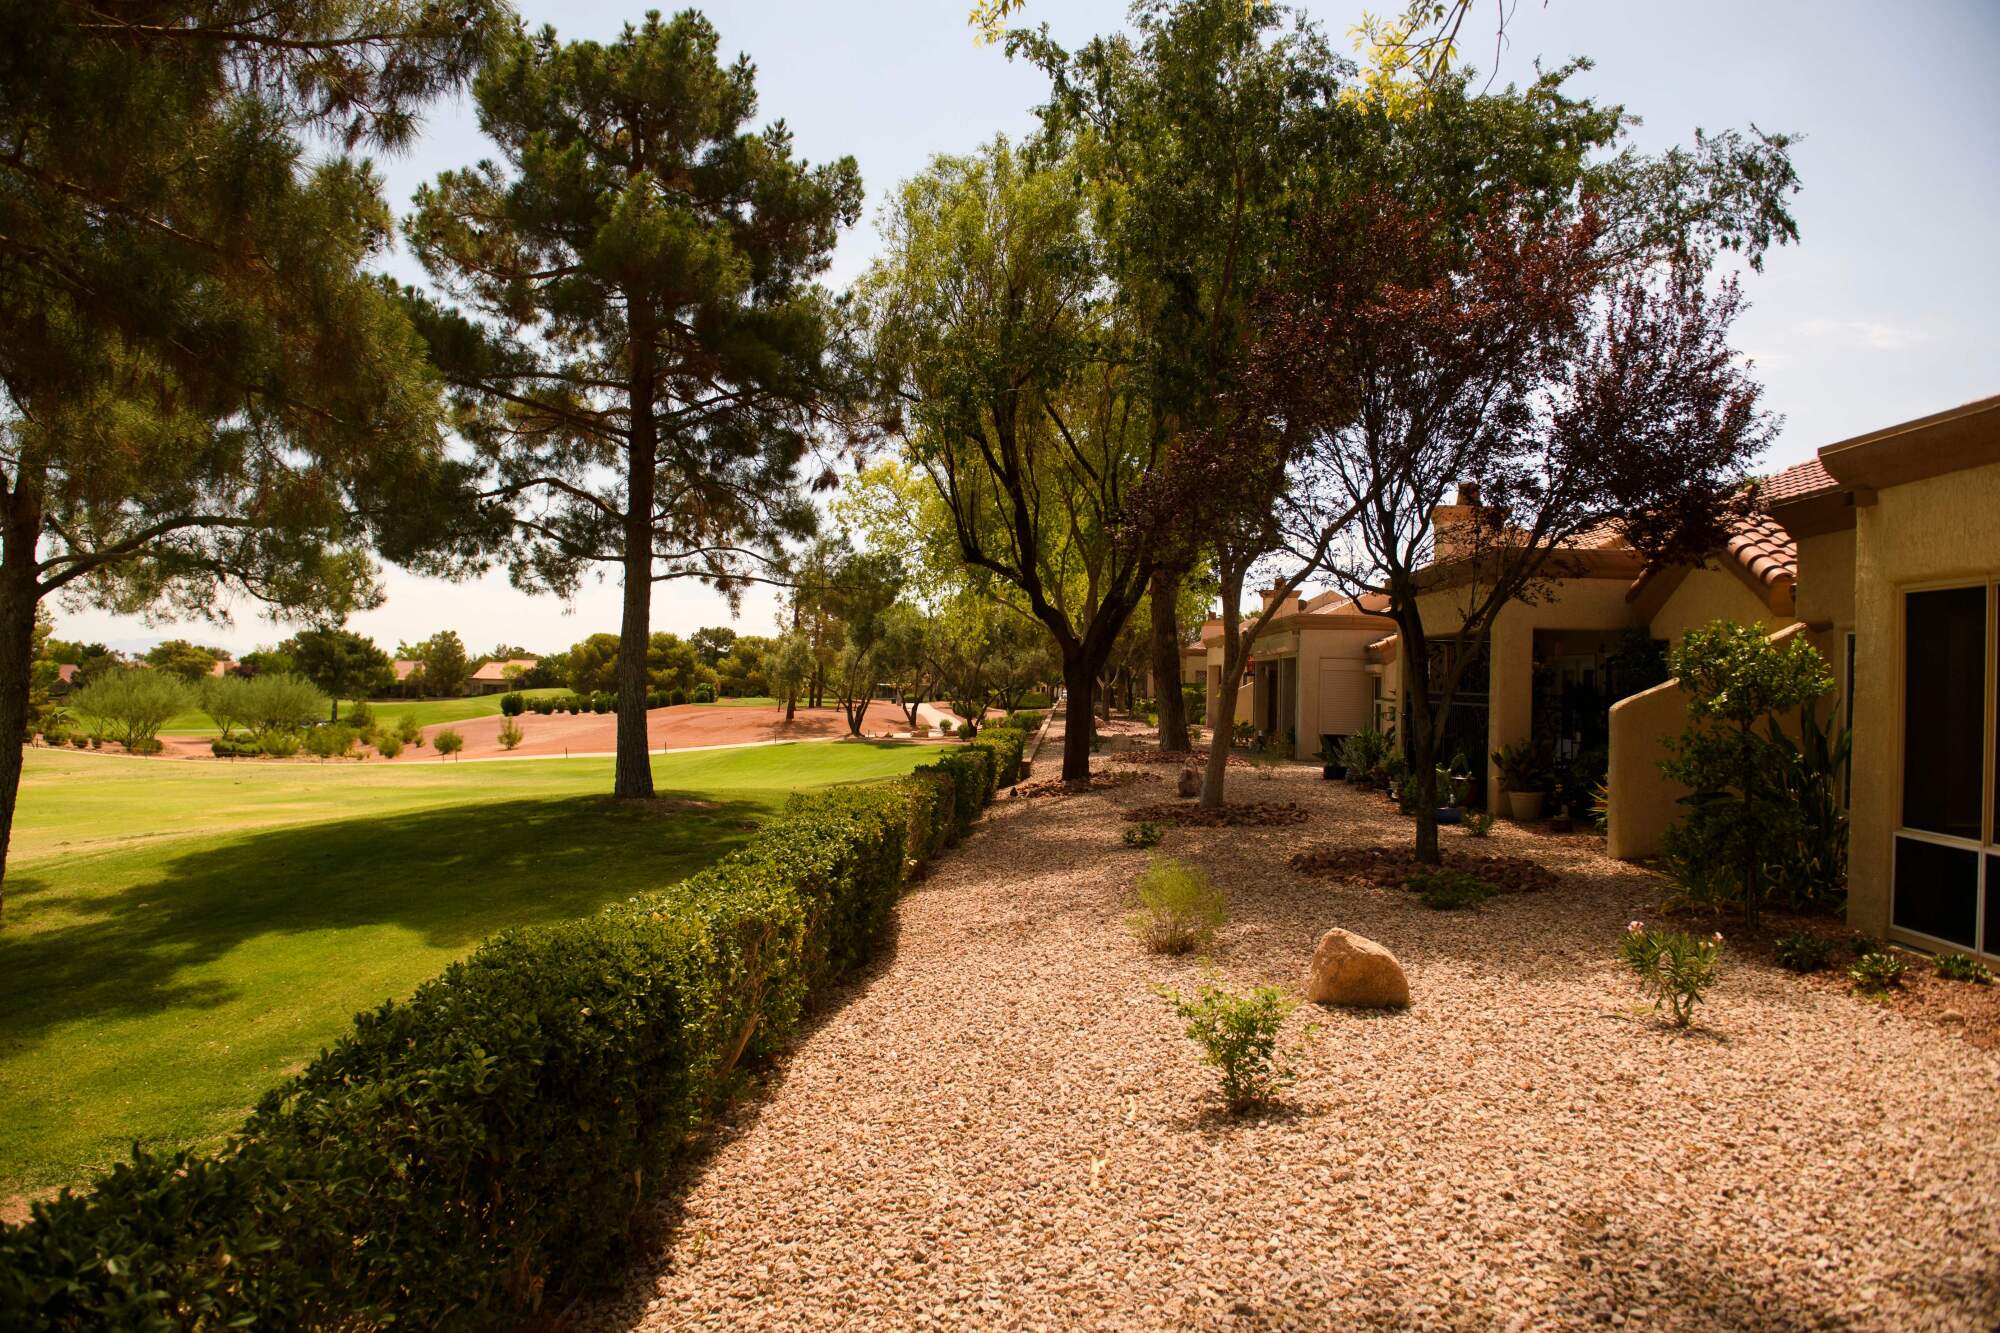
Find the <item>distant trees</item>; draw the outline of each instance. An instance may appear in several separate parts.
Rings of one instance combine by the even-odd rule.
[[[147,652],[144,659],[152,668],[174,674],[191,683],[196,682],[210,674],[216,662],[227,659],[227,654],[223,650],[196,645],[185,639],[176,638],[162,641]]]
[[[809,533],[815,520],[793,477],[815,424],[843,401],[834,301],[815,284],[863,197],[852,158],[813,168],[798,161],[784,125],[748,130],[757,105],[751,64],[720,62],[717,35],[705,18],[690,10],[667,20],[653,13],[609,43],[558,41],[551,30],[502,38],[474,86],[481,122],[500,160],[445,174],[419,194],[407,236],[424,267],[474,318],[415,304],[436,358],[459,392],[459,425],[489,469],[488,500],[511,527],[510,573],[520,584],[568,591],[594,563],[617,565],[624,581],[615,795],[647,798],[653,791],[644,720],[652,589],[661,579],[700,578],[731,594],[757,571],[759,552]]]
[[[414,644],[400,644],[395,657],[416,662],[417,666],[404,684],[409,693],[437,697],[456,697],[465,693],[472,667],[462,641],[456,631],[444,630]]]
[[[330,698],[330,721],[338,722],[340,699],[365,699],[385,692],[395,683],[391,659],[371,639],[344,629],[323,627],[305,630],[279,645],[278,651],[289,658],[294,668]],[[448,657],[448,646],[433,643],[432,654],[443,653],[436,679],[447,679],[453,669]],[[424,659],[426,684],[432,680],[429,658]],[[461,668],[464,654],[461,646],[459,654]]]
[[[168,720],[192,706],[196,694],[184,678],[168,670],[128,668],[105,673],[71,695],[67,707],[73,715],[92,721],[94,731],[101,731],[136,753],[159,750],[158,733]]]

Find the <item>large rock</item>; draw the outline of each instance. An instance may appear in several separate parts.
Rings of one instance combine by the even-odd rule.
[[[1308,1000],[1315,1003],[1361,1007],[1406,1007],[1410,1002],[1408,982],[1398,961],[1388,949],[1367,938],[1336,927],[1322,936],[1315,949],[1306,986]]]
[[[1178,779],[1177,791],[1181,798],[1190,798],[1199,795],[1202,780],[1200,772],[1190,765],[1182,769]]]

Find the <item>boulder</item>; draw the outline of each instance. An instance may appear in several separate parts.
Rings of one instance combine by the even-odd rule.
[[[1181,770],[1178,781],[1178,793],[1180,797],[1189,798],[1199,795],[1202,780],[1200,772],[1195,767],[1186,767]]]
[[[1321,937],[1315,949],[1306,985],[1307,1000],[1314,1003],[1361,1007],[1406,1007],[1410,1002],[1408,982],[1398,961],[1388,949],[1367,938],[1336,927]]]

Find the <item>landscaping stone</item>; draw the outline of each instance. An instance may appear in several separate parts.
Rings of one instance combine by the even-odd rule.
[[[1187,767],[1182,770],[1179,776],[1177,787],[1178,795],[1183,798],[1192,798],[1199,795],[1202,781],[1201,775],[1194,767]]]
[[[1391,951],[1372,940],[1341,928],[1330,929],[1320,938],[1313,955],[1306,980],[1306,997],[1310,1002],[1340,1006],[1375,1008],[1407,1007],[1411,1001],[1408,982],[1400,963]]]

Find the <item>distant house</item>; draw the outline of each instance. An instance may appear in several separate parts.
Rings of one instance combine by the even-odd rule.
[[[515,687],[515,678],[532,670],[537,666],[539,659],[530,657],[491,661],[480,666],[470,677],[469,692],[473,694],[487,694],[506,691]]]
[[[73,685],[76,676],[80,668],[78,664],[65,663],[58,666],[58,678],[61,684],[68,686]]]
[[[212,677],[221,677],[226,675],[238,665],[233,658],[226,656],[215,661],[209,669],[208,675]]]
[[[403,684],[420,669],[421,665],[419,661],[411,659],[393,659],[392,666],[395,682],[399,684]]]

